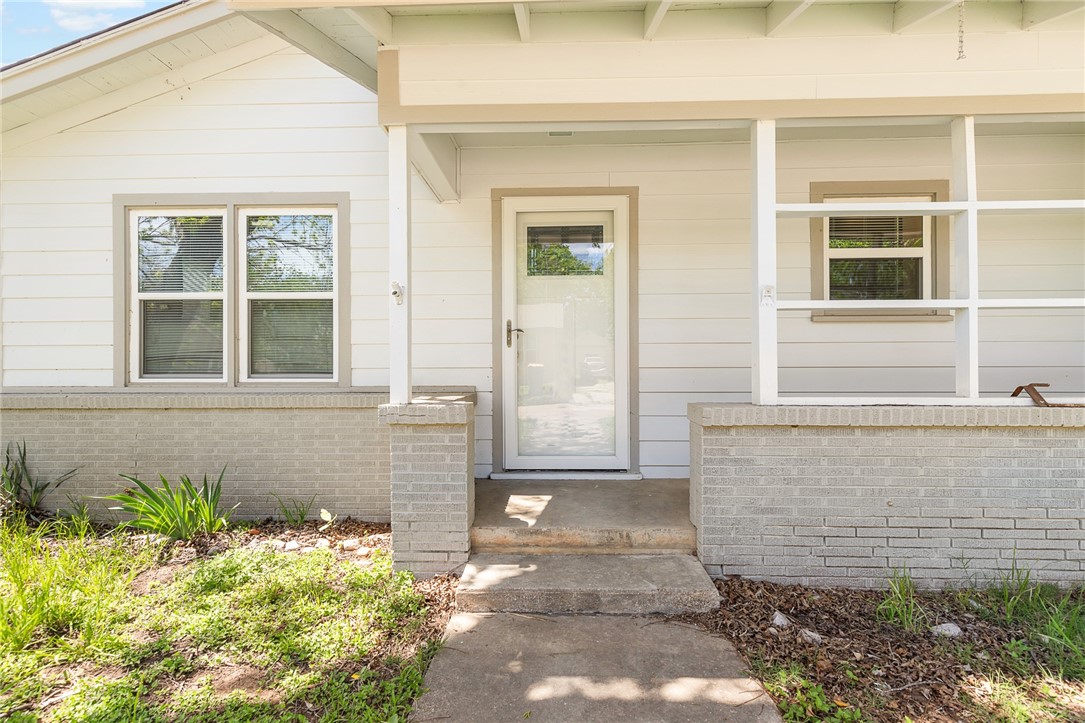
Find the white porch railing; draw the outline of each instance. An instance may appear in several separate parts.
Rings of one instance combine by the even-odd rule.
[[[779,204],[776,200],[776,121],[758,120],[751,124],[752,184],[753,304],[754,336],[752,348],[752,400],[758,405],[862,405],[885,404],[916,405],[1031,405],[1030,399],[982,398],[979,391],[978,312],[983,309],[1085,309],[1085,299],[1071,298],[980,299],[978,285],[978,219],[980,213],[1085,213],[1085,200],[979,201],[977,193],[974,117],[956,117],[951,123],[952,159],[951,189],[954,200],[949,202],[883,203],[876,202]],[[778,337],[778,312],[799,310],[954,310],[956,389],[955,397],[815,397],[781,396],[779,392]],[[776,226],[778,219],[832,216],[868,216],[873,214],[894,215],[952,216],[955,269],[954,299],[874,301],[777,300]]]

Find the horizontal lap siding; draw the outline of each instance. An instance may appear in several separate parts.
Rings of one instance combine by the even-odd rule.
[[[113,194],[207,194],[349,192],[351,199],[351,332],[354,385],[387,384],[386,240],[387,156],[385,135],[376,122],[376,104],[372,94],[302,53],[288,49],[5,153],[2,195],[3,379],[4,386],[108,386],[113,384]]]
[[[469,273],[465,299],[493,275],[489,245],[489,192],[495,187],[639,186],[639,382],[641,466],[646,476],[685,475],[689,469],[687,403],[694,401],[748,401],[750,388],[749,243],[749,148],[741,144],[602,147],[465,149],[461,161],[463,201],[445,224],[430,219],[447,208],[431,205],[415,228],[416,249],[438,245],[446,234],[458,232],[468,251],[457,259],[457,268]],[[812,322],[808,313],[787,312],[780,316],[780,388],[794,394],[953,394],[953,323],[939,322]],[[984,296],[1081,296],[1085,270],[1082,220],[1069,215],[984,217],[981,227],[981,290]],[[984,393],[1007,393],[1017,383],[1049,380],[1058,391],[1082,393],[1085,364],[1085,319],[1080,311],[1000,310],[981,313],[981,383]],[[949,140],[923,139],[782,142],[779,151],[779,201],[807,202],[811,181],[929,179],[948,178]],[[1071,198],[1083,196],[1080,137],[1021,138],[980,137],[980,197]],[[782,297],[807,298],[810,292],[810,241],[808,221],[781,221],[779,242],[780,288]],[[492,318],[479,306],[487,323],[464,329],[469,348],[483,350],[492,340]],[[1033,189],[1038,179],[1045,179],[1042,193]],[[1024,167],[1023,180],[1015,184],[1015,173]],[[475,248],[477,238],[487,247],[485,253]],[[465,225],[476,231],[468,237],[461,233]]]

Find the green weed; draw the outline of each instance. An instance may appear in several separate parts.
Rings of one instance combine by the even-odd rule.
[[[14,452],[10,442],[5,449],[3,466],[0,470],[0,518],[15,511],[21,511],[36,520],[41,520],[41,506],[47,493],[57,488],[77,473],[77,469],[70,470],[53,479],[37,477],[31,473],[27,461],[27,448],[25,442],[16,444]]]
[[[869,720],[859,709],[841,705],[831,699],[822,686],[809,680],[798,665],[763,672],[761,676],[766,689],[775,699],[786,722],[791,723],[815,723],[819,722],[842,723],[863,723]]]
[[[294,527],[299,527],[305,522],[308,516],[315,499],[315,495],[310,497],[306,500],[297,498],[284,498],[277,494],[272,494],[276,501],[280,517],[285,521],[287,525]]]
[[[888,588],[884,598],[877,608],[877,615],[879,619],[899,626],[911,632],[917,632],[925,626],[927,617],[916,596],[916,585],[905,567],[891,570],[888,581]]]

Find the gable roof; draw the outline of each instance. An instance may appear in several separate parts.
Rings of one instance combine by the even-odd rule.
[[[94,101],[144,81],[170,73],[223,52],[243,46],[266,35],[262,29],[216,0],[182,0],[170,5],[0,69],[0,111],[4,133],[90,101]]]

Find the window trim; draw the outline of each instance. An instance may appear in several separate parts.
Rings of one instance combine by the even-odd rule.
[[[114,266],[113,321],[114,327],[114,388],[145,387],[216,390],[239,388],[250,390],[266,387],[280,389],[288,385],[305,388],[345,388],[351,386],[350,262],[351,230],[349,193],[302,192],[297,193],[139,194],[118,194],[113,196]],[[238,310],[239,288],[230,289],[229,283],[236,280],[237,268],[241,266],[237,222],[240,209],[248,211],[283,208],[309,211],[320,208],[332,210],[335,237],[333,250],[336,267],[333,283],[333,377],[242,378]],[[132,313],[136,307],[134,255],[131,221],[133,212],[190,212],[198,209],[224,213],[224,378],[140,377],[138,330],[133,328],[140,318]]]
[[[840,199],[866,199],[887,201],[891,199],[925,197],[936,202],[950,201],[950,182],[943,179],[925,180],[853,181],[827,181],[810,183],[810,202],[817,203]],[[950,217],[923,217],[930,222],[930,269],[929,280],[925,277],[923,286],[930,288],[930,299],[944,299],[950,297]],[[811,321],[950,321],[954,312],[945,310],[929,311],[922,310],[910,311],[901,310],[885,311],[818,310],[810,312]],[[828,252],[826,240],[828,217],[812,217],[810,221],[811,283],[811,300],[824,300],[828,299]]]

